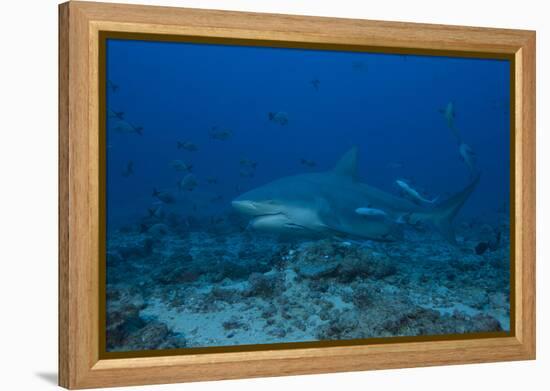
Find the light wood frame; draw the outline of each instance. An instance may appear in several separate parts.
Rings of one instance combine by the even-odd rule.
[[[530,359],[535,357],[535,32],[527,31],[266,14],[113,4],[72,1],[59,5],[59,340],[59,385],[72,389],[84,388],[317,373]],[[511,209],[513,224],[512,256],[514,256],[512,309],[515,319],[510,337],[325,347],[134,358],[100,359],[99,344],[99,259],[100,255],[99,216],[100,199],[99,192],[100,151],[99,138],[98,39],[100,31],[132,32],[294,43],[298,45],[346,45],[401,50],[405,52],[442,51],[464,52],[469,55],[507,54],[513,59],[515,88],[512,92],[515,110],[512,115],[515,152],[512,156],[514,204]]]

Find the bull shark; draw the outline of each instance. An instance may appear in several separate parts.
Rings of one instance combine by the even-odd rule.
[[[343,155],[334,168],[327,172],[310,173],[284,177],[242,194],[232,201],[233,208],[250,218],[249,228],[295,237],[345,237],[384,241],[397,241],[403,239],[403,228],[405,224],[415,225],[425,223],[432,227],[451,243],[456,244],[452,221],[475,188],[479,180],[479,175],[461,191],[436,206],[417,205],[410,201],[390,194],[359,181],[357,170],[358,150],[354,147]],[[386,214],[373,216],[359,212],[365,207],[378,209]]]

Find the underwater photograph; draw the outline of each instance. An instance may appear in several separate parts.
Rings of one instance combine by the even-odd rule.
[[[102,103],[105,153],[105,351],[122,352],[298,343],[391,341],[400,337],[451,338],[509,333],[514,322],[511,307],[510,193],[511,183],[511,62],[506,59],[382,53],[360,51],[274,47],[258,43],[251,45],[106,38]]]

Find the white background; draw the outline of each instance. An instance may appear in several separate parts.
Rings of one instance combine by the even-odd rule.
[[[0,297],[1,303],[0,332],[0,390],[38,390],[55,388],[57,367],[57,1],[53,0],[1,1],[0,42],[0,180]],[[545,8],[546,1],[464,0],[457,1],[399,0],[370,1],[362,0],[223,0],[140,1],[136,3],[297,14],[527,29],[537,30],[537,96],[538,106],[537,125],[538,271],[537,307],[538,317],[538,361],[412,369],[188,384],[139,388],[159,390],[213,390],[222,388],[226,391],[273,390],[302,388],[335,390],[468,390],[541,390],[550,387],[550,350],[548,335],[548,287],[549,225],[548,198],[550,194],[549,177],[545,171],[550,168],[550,138],[547,132],[548,119],[549,67],[548,58],[549,14]]]

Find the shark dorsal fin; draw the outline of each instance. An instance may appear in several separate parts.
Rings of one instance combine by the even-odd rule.
[[[358,150],[356,146],[354,146],[347,152],[342,156],[336,165],[332,170],[332,173],[339,175],[345,176],[349,176],[354,179],[358,178],[357,177],[357,162]]]

